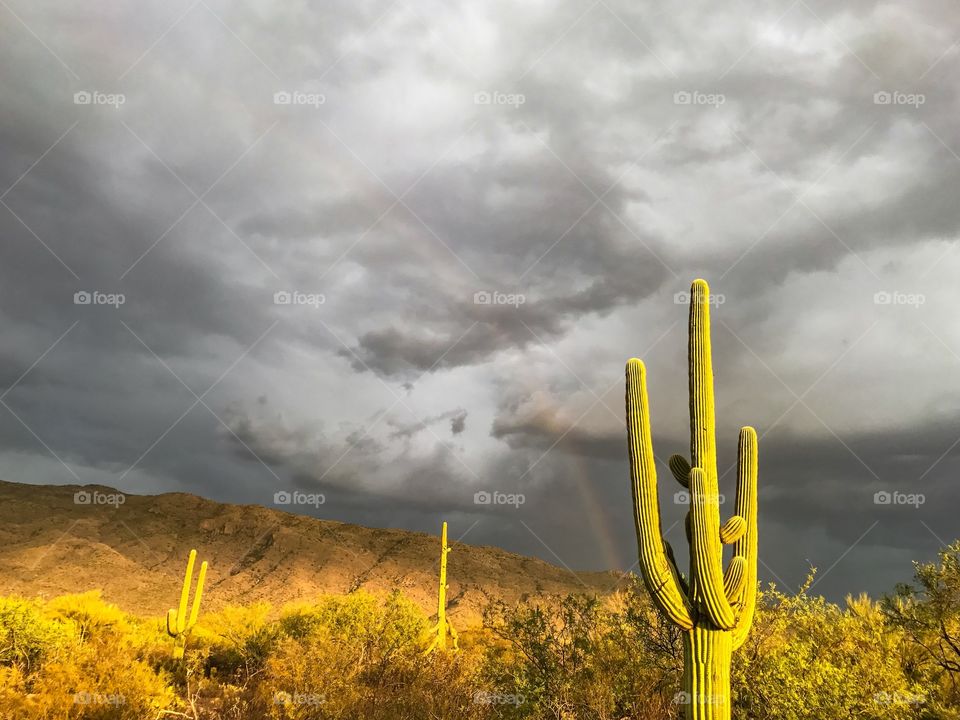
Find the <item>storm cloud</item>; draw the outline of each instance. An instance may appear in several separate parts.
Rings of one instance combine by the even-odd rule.
[[[695,276],[711,282],[721,473],[734,457],[737,427],[754,424],[761,437],[761,579],[793,587],[816,565],[825,595],[886,591],[957,534],[955,479],[960,458],[960,325],[957,321],[960,140],[955,7],[948,2],[754,3],[723,7],[699,2],[669,9],[661,3],[351,2],[322,5],[111,0],[94,11],[46,1],[8,0],[0,9],[0,245],[0,478],[28,483],[103,483],[131,492],[187,491],[225,501],[270,504],[277,491],[299,487],[325,493],[320,517],[433,532],[443,517],[466,542],[497,544],[579,570],[632,566],[635,559],[623,422],[623,365],[633,355],[648,363],[656,452],[662,461],[688,444],[685,292]],[[669,537],[683,513],[664,471],[660,493]],[[498,492],[524,500],[507,506],[477,499]]]

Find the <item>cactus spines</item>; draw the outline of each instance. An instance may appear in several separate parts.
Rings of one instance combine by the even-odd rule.
[[[196,549],[191,549],[189,556],[181,592],[178,609],[170,609],[167,615],[166,624],[168,634],[174,638],[173,659],[183,658],[186,640],[197,621],[205,577],[208,565],[206,561],[201,562],[195,593],[189,616],[187,616],[187,607],[193,574],[193,570],[197,554]]]
[[[641,360],[631,358],[626,367],[627,431],[640,571],[656,608],[684,631],[684,670],[682,690],[678,697],[684,703],[687,720],[730,720],[730,665],[732,653],[744,643],[751,625],[756,604],[757,558],[757,435],[751,426],[740,429],[738,449],[738,473],[735,514],[724,523],[720,523],[708,284],[698,279],[691,286],[688,357],[689,364],[691,460],[675,454],[667,463],[675,479],[690,492],[690,508],[685,521],[690,550],[690,582],[679,573],[672,550],[662,537],[645,368]],[[732,545],[733,557],[725,572],[722,563],[723,545]]]
[[[449,587],[446,581],[447,555],[451,550],[447,544],[447,523],[443,521],[441,535],[440,577],[439,582],[437,624],[430,630],[434,637],[426,652],[427,655],[436,649],[445,650],[447,646],[447,637],[448,631],[452,641],[453,650],[458,650],[458,635],[456,631],[446,618],[446,591]]]

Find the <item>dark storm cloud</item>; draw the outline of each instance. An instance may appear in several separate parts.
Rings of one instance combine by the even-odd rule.
[[[955,322],[960,134],[952,5],[860,2],[730,8],[699,3],[669,10],[652,3],[417,5],[365,2],[254,11],[243,4],[118,3],[105,16],[12,0],[0,29],[0,243],[0,383],[7,389],[0,412],[0,475],[26,482],[94,481],[143,491],[188,490],[225,500],[268,503],[277,489],[298,486],[328,493],[324,517],[432,530],[440,514],[476,528],[470,538],[582,567],[633,563],[622,417],[622,362],[634,354],[649,362],[658,456],[666,457],[686,444],[685,314],[673,296],[702,275],[723,298],[713,322],[721,448],[728,454],[739,424],[754,423],[762,433],[766,578],[800,582],[808,561],[825,569],[849,551],[819,587],[834,596],[864,587],[876,592],[910,571],[907,562],[957,534],[950,517],[959,433],[960,332]],[[871,504],[881,491],[927,494],[920,508]],[[475,492],[524,493],[518,508],[479,507]],[[122,105],[74,104],[76,92],[124,93]],[[74,304],[82,291],[124,295],[120,306]],[[312,101],[274,104],[278,91]]]
[[[461,458],[462,449],[449,443],[431,427],[449,421],[449,436],[457,437],[463,433],[467,414],[463,409],[455,409],[415,423],[407,423],[385,411],[384,435],[376,432],[377,421],[362,427],[342,427],[330,433],[318,428],[290,427],[262,415],[256,417],[233,412],[228,415],[231,442],[237,458],[253,463],[258,459],[281,469],[301,488],[328,492],[340,506],[353,506],[371,503],[375,497],[422,512],[431,511],[438,506],[465,513],[476,511],[473,500],[475,490],[470,483],[478,478],[474,469]],[[412,447],[411,442],[424,434],[431,437],[423,447]]]
[[[389,424],[396,429],[391,434],[391,438],[410,438],[432,425],[449,420],[451,434],[458,435],[464,431],[468,412],[460,407],[413,423],[405,423],[394,420],[388,420]]]
[[[624,437],[617,435],[603,435],[572,424],[568,418],[561,418],[549,409],[542,409],[535,412],[512,417],[498,416],[491,430],[492,436],[503,440],[513,449],[528,448],[542,451],[553,450],[562,453],[607,459],[616,459],[625,452],[626,444]]]

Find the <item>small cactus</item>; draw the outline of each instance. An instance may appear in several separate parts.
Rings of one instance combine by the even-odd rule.
[[[186,641],[197,620],[208,563],[203,561],[200,567],[195,594],[189,617],[187,617],[187,606],[197,552],[194,548],[190,552],[180,598],[178,610],[169,609],[166,621],[167,631],[170,636],[174,638],[173,659],[183,659]]]
[[[683,631],[684,667],[682,690],[674,700],[685,705],[686,720],[730,720],[730,668],[732,652],[743,644],[751,626],[756,604],[757,564],[757,436],[753,427],[743,427],[739,433],[738,474],[735,513],[726,523],[720,524],[708,284],[702,280],[695,280],[690,292],[689,361],[691,460],[675,454],[667,463],[676,480],[689,491],[691,508],[686,517],[687,537],[690,544],[690,577],[689,584],[677,568],[672,549],[662,536],[644,363],[635,357],[626,364],[627,430],[640,569],[647,589],[660,612]],[[725,572],[722,566],[724,545],[733,545],[733,556]]]
[[[426,651],[426,655],[437,649],[446,650],[448,631],[452,641],[453,650],[458,650],[458,635],[456,631],[446,618],[446,592],[449,586],[446,581],[447,555],[451,550],[447,544],[447,523],[443,521],[441,536],[441,551],[438,602],[438,622],[431,630],[431,634],[435,635],[430,645]]]

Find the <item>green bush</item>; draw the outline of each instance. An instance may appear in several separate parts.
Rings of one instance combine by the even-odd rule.
[[[138,631],[144,626],[101,600],[97,592],[58,597],[45,605],[9,598],[0,599],[0,637],[4,638],[4,667],[0,667],[0,714],[5,720],[51,720],[63,718],[90,720],[138,720],[157,716],[160,711],[177,705],[168,677],[145,660],[144,649],[148,644]]]
[[[61,622],[51,619],[46,616],[40,603],[17,598],[0,597],[0,665],[14,666],[27,674],[48,656],[57,654],[68,641],[71,630]]]
[[[925,694],[922,688],[908,678],[901,661],[902,635],[888,627],[878,605],[866,598],[848,598],[845,609],[806,594],[806,585],[797,595],[787,596],[772,587],[761,595],[752,633],[746,643],[734,657],[733,677],[734,697],[734,718],[745,720],[804,720],[815,717],[827,720],[856,717],[878,720],[900,720],[919,718]]]

